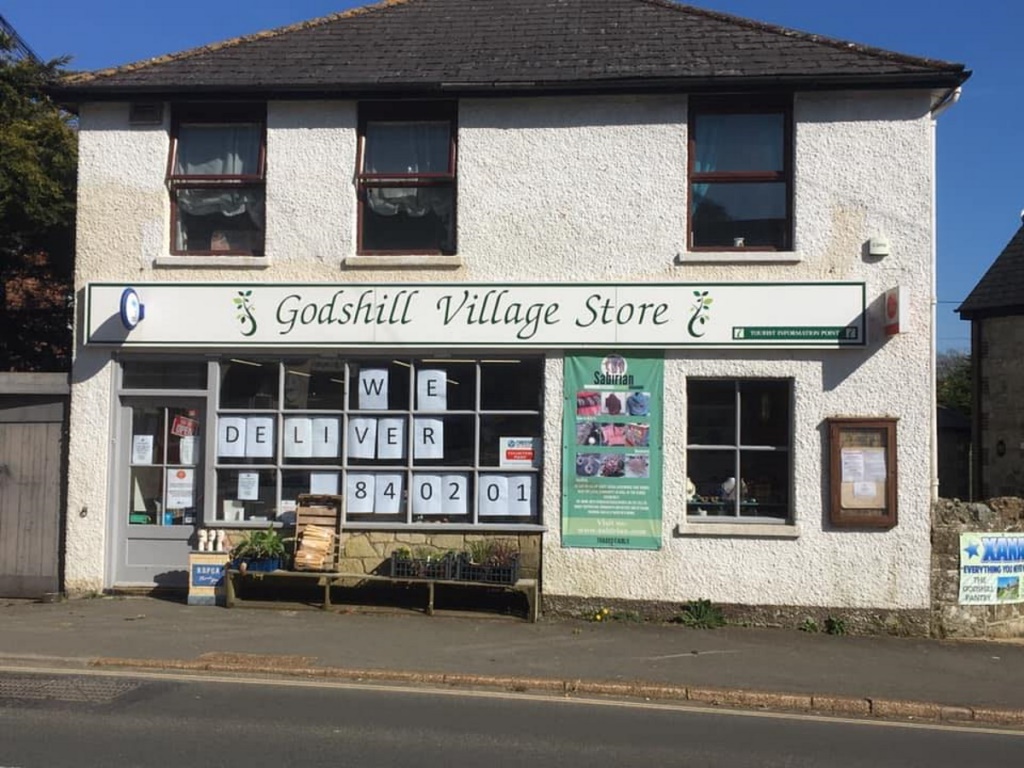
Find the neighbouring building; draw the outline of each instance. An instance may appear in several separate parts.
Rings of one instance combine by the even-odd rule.
[[[481,534],[518,536],[550,611],[596,600],[664,606],[699,598],[735,605],[928,615],[930,506],[936,480],[933,311],[936,118],[968,76],[962,65],[893,53],[659,0],[407,0],[382,3],[243,38],[66,80],[58,95],[80,115],[77,344],[73,381],[66,580],[69,592],[181,583],[197,526],[239,529],[287,522],[302,492],[343,494],[346,557],[366,568],[403,542],[449,547]]]
[[[973,384],[973,487],[975,499],[1007,496],[1024,496],[1024,400],[1022,396],[1021,377],[1024,372],[1024,227],[1021,226],[957,310],[961,318],[971,322],[971,353]]]

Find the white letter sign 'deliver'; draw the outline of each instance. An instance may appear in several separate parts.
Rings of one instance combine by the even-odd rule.
[[[377,453],[379,459],[404,459],[406,454],[406,436],[406,420],[399,418],[383,418],[379,420],[377,436]]]
[[[312,435],[313,424],[312,419],[291,417],[284,420],[283,454],[287,458],[311,458],[313,454]]]
[[[339,442],[340,428],[339,419],[332,416],[312,419],[312,457],[317,458],[335,458],[341,455]]]
[[[348,457],[356,459],[372,459],[376,457],[377,418],[351,418],[348,424]]]
[[[270,417],[248,417],[246,427],[245,456],[251,458],[272,458],[274,454],[274,419]]]
[[[444,459],[444,420],[439,418],[415,418],[414,423],[414,459]]]
[[[239,458],[245,456],[246,430],[246,419],[242,417],[220,417],[218,421],[218,457]]]

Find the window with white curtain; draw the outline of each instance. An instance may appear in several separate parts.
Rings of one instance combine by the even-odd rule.
[[[176,110],[172,130],[171,158],[168,179],[172,208],[172,253],[191,255],[263,255],[265,220],[265,107],[224,108],[214,105],[190,105]]]
[[[690,103],[689,140],[690,250],[788,250],[792,248],[792,191],[791,112],[789,99],[726,98],[693,98]]]
[[[455,254],[455,178],[456,106],[454,102],[387,102],[360,104],[360,165],[358,177],[359,211],[359,252],[365,254]]]

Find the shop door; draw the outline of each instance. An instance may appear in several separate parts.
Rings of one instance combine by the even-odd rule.
[[[203,448],[205,427],[203,401],[179,398],[126,398],[122,403],[122,432],[117,515],[117,552],[113,575],[115,586],[187,587],[190,541],[202,516],[204,459]]]

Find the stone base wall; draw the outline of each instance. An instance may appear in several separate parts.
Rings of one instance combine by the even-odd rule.
[[[470,542],[491,539],[510,541],[519,546],[519,578],[539,579],[541,570],[541,534],[482,534],[403,532],[399,531],[356,531],[346,530],[342,536],[342,549],[339,565],[340,570],[353,573],[384,574],[389,572],[389,559],[393,551],[400,548],[407,548],[415,554],[422,552],[441,554],[450,551],[463,551]]]
[[[960,534],[971,532],[1024,532],[1024,499],[1016,497],[1001,497],[982,502],[969,503],[956,500],[940,499],[933,507],[932,544],[932,635],[940,637],[1024,637],[1024,603],[979,606],[959,604],[960,546]]]
[[[811,629],[825,633],[829,618],[837,622],[844,634],[859,635],[889,635],[915,637],[927,636],[929,632],[929,610],[899,610],[794,606],[716,604],[729,624],[740,626],[791,629]],[[550,617],[592,619],[598,611],[607,608],[615,619],[664,622],[679,618],[683,612],[683,605],[677,602],[626,600],[605,600],[572,596],[544,594],[542,602],[544,615]]]

